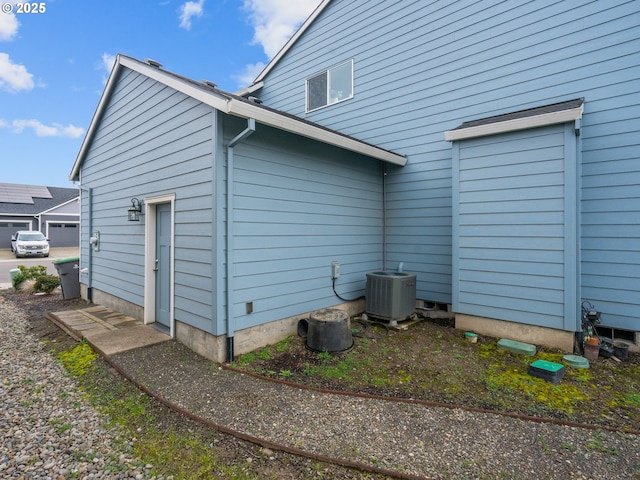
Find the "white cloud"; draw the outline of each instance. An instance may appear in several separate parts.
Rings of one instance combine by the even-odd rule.
[[[309,16],[320,3],[320,0],[244,0],[243,6],[249,13],[250,22],[254,29],[253,43],[261,45],[269,59],[275,56],[297,29]]]
[[[55,123],[50,126],[45,125],[39,121],[34,119],[20,120],[14,120],[10,123],[0,118],[0,128],[8,128],[14,133],[19,134],[23,133],[25,129],[29,128],[33,130],[37,137],[55,137],[78,138],[84,134],[84,129],[82,128],[71,125],[65,126]]]
[[[249,64],[245,66],[243,71],[233,76],[233,77],[241,88],[242,87],[252,84],[254,80],[265,67],[266,63],[259,62],[255,64]]]
[[[17,64],[12,62],[8,54],[0,52],[0,89],[14,93],[20,90],[31,90],[34,86],[33,75],[29,73],[23,65]]]
[[[188,1],[180,6],[180,28],[184,28],[186,30],[190,30],[191,26],[191,19],[194,17],[201,17],[203,14],[203,10],[204,0],[200,0],[196,1]]]
[[[15,14],[11,13],[7,14],[0,12],[0,41],[9,41],[14,38],[18,31],[19,23]]]
[[[103,85],[105,85],[112,70],[116,60],[116,56],[105,52],[102,55],[100,61],[97,66],[96,69],[104,72],[105,73],[102,78]]]
[[[107,73],[111,72],[116,60],[116,56],[107,53],[103,53],[101,58],[102,62],[102,67]]]

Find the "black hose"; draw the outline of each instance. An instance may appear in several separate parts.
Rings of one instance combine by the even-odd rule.
[[[341,300],[345,302],[350,302],[362,299],[363,297],[364,299],[364,295],[354,299],[346,299],[339,295],[336,290],[336,278],[332,278],[332,282],[334,294]]]
[[[366,327],[361,331],[353,333],[352,332],[352,336],[360,338],[375,339],[383,338],[390,335],[389,328],[387,324],[380,322],[367,321],[354,319],[354,321]],[[370,326],[374,326],[375,325],[382,326],[386,330],[386,334],[376,335],[370,334],[372,335],[365,335],[364,333],[368,331]]]

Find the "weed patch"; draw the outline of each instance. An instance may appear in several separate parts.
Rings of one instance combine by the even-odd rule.
[[[587,370],[567,366],[561,383],[554,384],[528,374],[528,364],[540,359],[562,364],[565,353],[540,347],[534,357],[528,357],[497,349],[497,339],[480,336],[476,345],[465,341],[464,333],[443,321],[425,320],[404,331],[389,330],[389,334],[367,338],[356,337],[354,347],[348,352],[315,352],[306,348],[304,339],[294,336],[276,344],[239,357],[237,365],[249,371],[269,376],[283,378],[290,382],[323,388],[416,399],[516,413],[630,428],[640,430],[640,357],[631,353],[628,362],[618,363],[608,359],[600,359]]]
[[[89,344],[85,342],[79,342],[72,350],[59,352],[56,356],[58,360],[67,370],[70,374],[77,377],[85,374],[89,368],[99,355],[94,352]]]

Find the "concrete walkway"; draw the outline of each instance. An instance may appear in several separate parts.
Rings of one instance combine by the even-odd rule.
[[[95,305],[82,309],[47,313],[47,317],[75,339],[84,339],[103,355],[109,356],[133,349],[148,346],[170,340],[170,336],[149,325],[145,325],[141,322],[132,318],[102,306]]]

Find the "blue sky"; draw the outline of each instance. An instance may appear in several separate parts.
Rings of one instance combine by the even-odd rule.
[[[67,179],[98,103],[116,54],[121,53],[142,60],[149,58],[159,61],[166,69],[197,80],[209,80],[218,84],[219,88],[232,92],[248,85],[320,2],[320,0],[108,0],[53,0],[37,2],[39,13],[19,13],[20,3],[0,0],[0,175],[0,182],[67,187],[73,186]]]

